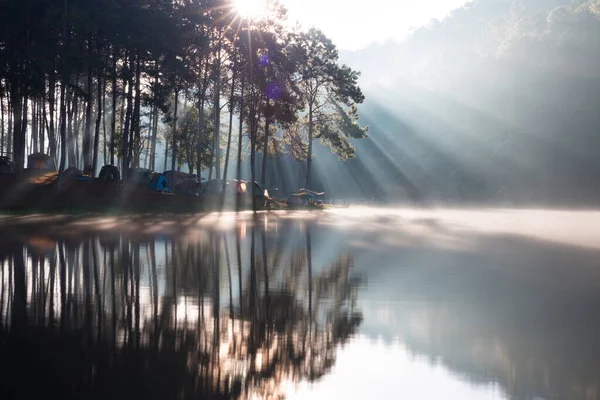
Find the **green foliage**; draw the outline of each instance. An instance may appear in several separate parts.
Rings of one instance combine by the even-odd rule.
[[[204,122],[204,126],[200,127],[200,121],[198,109],[194,107],[189,107],[188,110],[184,110],[182,119],[181,119],[177,130],[178,140],[182,147],[178,153],[178,165],[188,164],[193,166],[197,165],[197,158],[199,155],[202,168],[210,168],[214,163],[214,156],[212,153],[212,145],[214,138],[214,133],[211,119],[206,115]],[[199,143],[200,151],[196,150]]]
[[[253,21],[241,21],[230,0],[28,0],[0,0],[0,96],[11,99],[11,110],[16,118],[26,100],[52,115],[52,143],[63,145],[56,155],[64,160],[69,152],[73,161],[82,153],[84,161],[90,159],[92,137],[102,123],[111,140],[106,140],[110,152],[122,159],[125,167],[136,166],[141,148],[151,148],[146,141],[153,135],[140,136],[142,127],[148,125],[149,117],[160,113],[161,126],[152,126],[153,132],[177,128],[170,147],[178,163],[203,168],[210,168],[226,146],[216,145],[217,154],[211,154],[224,103],[230,101],[231,110],[243,121],[253,151],[265,149],[271,156],[290,151],[299,160],[308,158],[306,140],[295,127],[302,122],[310,104],[315,117],[310,123],[316,127],[315,135],[343,159],[352,157],[354,149],[348,139],[364,137],[365,130],[358,125],[356,107],[364,98],[357,84],[359,74],[348,67],[338,65],[337,48],[319,31],[314,29],[304,33],[292,32],[284,22],[286,11],[276,0],[269,2],[270,12],[265,18]],[[28,128],[24,126],[13,145],[15,152],[25,152]],[[65,135],[67,119],[80,131],[72,133],[84,147],[79,150]],[[181,96],[187,96],[190,106],[174,115]],[[79,111],[75,114],[62,98],[75,98]],[[104,120],[93,118],[101,108]],[[268,123],[268,137],[264,129]]]
[[[368,127],[361,127],[358,123],[358,114],[356,104],[346,107],[341,104],[332,101],[332,111],[326,115],[320,115],[315,124],[318,128],[315,138],[320,139],[322,143],[330,148],[338,157],[340,161],[350,159],[355,157],[355,149],[348,139],[352,138],[356,139],[367,137]]]
[[[342,160],[354,157],[354,148],[347,138],[364,138],[369,127],[361,127],[358,123],[358,113],[356,105],[363,102],[364,96],[358,84],[359,73],[346,66],[338,64],[338,52],[334,44],[320,31],[314,28],[306,32],[299,33],[295,38],[295,56],[299,65],[297,77],[298,87],[307,108],[305,117],[301,120],[301,125],[312,132],[313,137],[320,139],[322,143],[326,145]]]

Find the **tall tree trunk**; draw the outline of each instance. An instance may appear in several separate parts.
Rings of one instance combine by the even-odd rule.
[[[141,150],[141,134],[140,127],[141,129],[140,118],[141,96],[141,82],[140,84],[141,71],[139,52],[136,56],[135,73],[135,94],[134,109],[132,119],[130,142],[130,146],[128,158],[133,162],[133,167],[139,167],[139,161]]]
[[[165,140],[165,149],[164,158],[163,163],[164,161],[163,170],[164,171],[168,170],[167,169],[167,162],[169,151],[169,140],[167,137]]]
[[[11,154],[14,162],[13,141],[14,129],[13,118],[14,118],[12,110],[12,102],[10,96],[7,100],[7,137],[6,152]]]
[[[46,120],[46,85],[44,84],[43,94],[42,95],[41,106],[39,110],[39,136],[40,148],[43,149],[42,152],[46,152],[45,140]],[[48,153],[51,151],[48,145]]]
[[[310,189],[311,172],[312,166],[312,155],[313,133],[313,123],[314,125],[313,117],[314,119],[313,112],[313,106],[312,102],[309,102],[309,122],[308,153],[307,160],[306,181],[305,188]]]
[[[152,131],[151,147],[150,154],[151,158],[150,159],[150,169],[155,172],[156,167],[155,162],[156,164],[156,146],[158,130],[158,124],[159,110],[157,104],[155,104],[154,107]]]
[[[76,160],[74,148],[74,144],[73,119],[75,118],[76,108],[76,100],[72,94],[72,90],[69,90],[66,95],[66,106],[69,107],[67,111],[68,115],[67,124],[67,132],[66,134],[67,142],[66,146],[68,155],[68,162],[70,167],[74,167],[76,164]]]
[[[66,147],[67,143],[66,136],[66,104],[65,85],[64,81],[61,85],[60,96],[60,140],[61,138],[60,147],[60,152],[61,154],[59,171],[64,171],[65,167],[66,160],[67,154]]]
[[[103,80],[102,95],[102,120],[103,142],[103,165],[108,164],[107,129],[106,124],[106,97],[107,81],[106,76]],[[106,64],[108,64],[108,55],[107,57]]]
[[[93,147],[92,168],[91,172],[91,176],[94,177],[97,169],[98,157],[99,144],[100,128],[102,116],[102,91],[101,74],[99,71],[97,78],[97,115],[96,119],[94,140]]]
[[[243,132],[243,128],[244,96],[244,91],[245,87],[244,76],[242,73],[241,82],[240,105],[239,122],[238,141],[237,158],[237,162],[236,177],[239,181],[241,178],[242,154]]]
[[[212,180],[213,172],[215,165],[214,161],[213,163],[215,151],[215,141],[213,140],[211,147],[211,149],[209,161],[210,162],[209,167],[208,181]]]
[[[125,123],[126,117],[126,106],[125,108],[126,102],[126,84],[125,77],[122,78],[123,85],[121,97],[121,102],[119,116],[119,128],[121,132],[123,131]],[[117,157],[117,163],[118,161],[122,167],[122,160]],[[122,147],[122,143],[119,147],[120,148]]]
[[[221,179],[221,160],[220,137],[220,99],[221,77],[221,55],[222,41],[221,32],[219,32],[219,39],[216,58],[215,59],[215,75],[214,106],[214,143],[215,165],[215,169],[216,171],[215,176],[217,180]]]
[[[150,113],[148,119],[148,126],[147,135],[148,139],[147,142],[148,148],[146,152],[145,151],[144,164],[143,162],[144,168],[148,169],[150,167],[149,164],[151,142],[151,138],[153,130],[154,116],[155,109],[153,105],[150,108]]]
[[[233,124],[234,101],[235,89],[235,76],[236,78],[235,69],[235,62],[233,67],[234,71],[232,78],[231,89],[229,103],[229,123],[227,144],[226,149],[225,164],[223,174],[223,180],[225,181],[227,180],[228,168],[229,164],[230,152]]]
[[[254,185],[255,180],[256,182],[256,139],[258,127],[258,121],[256,99],[250,109],[250,159],[251,179],[250,190],[252,202],[252,208],[255,212],[256,208],[256,195]]]
[[[78,139],[80,123],[79,112],[79,100],[76,93],[72,93],[73,99],[73,130],[71,138],[69,140],[70,152],[72,150],[73,164],[68,165],[75,167],[79,165],[79,160]],[[78,80],[78,75],[76,78],[76,83]]]
[[[183,118],[184,116],[183,126],[185,127],[189,115],[188,112],[187,103],[188,95],[187,90],[184,90],[184,95],[183,114],[184,112]],[[178,173],[181,169],[181,165],[183,164],[183,156],[181,162],[177,164],[177,169]]]
[[[127,106],[125,118],[125,125],[123,131],[122,146],[123,144],[122,153],[122,173],[124,177],[126,177],[130,162],[128,155],[129,155],[129,136],[131,121],[133,104],[133,77],[129,76],[127,84],[128,88],[127,99]],[[131,61],[131,55],[130,58]]]
[[[4,155],[5,151],[5,115],[4,98],[0,96],[0,155]]]
[[[153,110],[152,133],[150,152],[150,168],[153,172],[155,170],[156,148],[157,135],[158,129],[158,88],[159,82],[158,65],[158,61],[155,61],[156,74],[154,82],[153,105]]]
[[[265,124],[264,139],[262,157],[261,183],[266,186],[266,182],[267,162],[269,133],[270,119],[270,102],[267,96],[266,101],[267,101],[265,111]]]
[[[42,130],[43,124],[41,117],[42,101],[43,97],[39,97],[36,101],[35,120],[36,118],[35,129],[36,130],[32,130],[32,135],[34,136],[36,144],[40,152],[45,153],[44,145],[43,141],[40,143],[40,138]]]
[[[50,156],[56,159],[56,124],[55,120],[56,102],[56,74],[53,72],[51,72],[48,90],[48,104],[50,116],[50,122],[48,125],[48,140],[50,147]]]
[[[202,170],[202,145],[203,137],[205,133],[204,131],[205,119],[205,100],[203,94],[199,104],[199,129],[198,136],[196,139],[196,150],[197,156],[196,163],[197,163],[196,167],[199,177]]]
[[[25,133],[26,127],[23,126],[24,119],[23,112],[26,102],[24,98],[19,94],[15,94],[12,102],[13,110],[13,151],[15,163],[18,169],[23,169],[25,165]]]
[[[61,158],[59,171],[64,171],[66,158],[67,157],[66,150],[67,141],[66,138],[66,111],[67,107],[65,103],[66,98],[65,89],[66,78],[63,77],[61,84],[60,101],[61,99],[60,120],[60,137],[61,141],[60,145],[61,151]],[[70,45],[71,37],[67,29],[68,7],[68,0],[64,0],[63,3],[62,26],[63,47],[67,47]],[[55,75],[52,74],[53,82],[55,88]],[[54,96],[55,93],[55,89],[51,88]],[[51,135],[55,138],[54,131]],[[56,56],[53,61],[56,62]]]
[[[26,147],[26,143],[28,127],[29,99],[27,95],[23,98],[22,126],[21,127],[22,132],[21,134],[23,142],[23,149],[22,158],[25,164],[26,162],[26,152],[25,154]]]
[[[111,126],[110,149],[110,164],[115,166],[115,134],[116,126],[117,92],[117,53],[116,48],[113,53],[112,90],[112,102],[111,106],[112,110]]]
[[[267,170],[268,154],[269,132],[270,125],[272,114],[272,110],[271,106],[269,90],[268,85],[269,73],[272,72],[270,66],[269,62],[265,68],[266,72],[265,81],[265,110],[264,112],[265,122],[264,139],[262,155],[262,162],[261,183],[266,186],[267,182]],[[269,46],[267,46],[267,58],[270,60]]]
[[[33,139],[31,135],[29,135],[29,140],[27,145],[26,146],[26,156],[27,154],[31,154],[33,153],[32,151],[33,143]],[[27,139],[27,131],[26,133],[26,141]]]
[[[93,83],[91,58],[92,54],[91,45],[91,41],[88,40],[87,80],[86,89],[87,94],[86,99],[85,126],[82,141],[82,149],[84,169],[88,169],[91,164],[91,136],[93,96],[92,89]]]
[[[205,105],[206,93],[208,86],[209,68],[208,51],[207,55],[204,61],[205,65],[203,75],[202,83],[198,105],[199,119],[199,130],[197,134],[196,142],[197,164],[196,168],[199,176],[201,174],[202,168],[202,145],[205,132],[204,133],[205,121]]]
[[[174,116],[172,136],[172,151],[171,170],[174,171],[176,170],[177,148],[177,128],[178,108],[179,92],[179,88],[176,88],[174,95]]]
[[[31,135],[30,135],[32,143],[32,152],[37,154],[38,150],[38,135],[37,128],[38,130],[37,106],[38,102],[34,100],[32,103],[31,127]]]
[[[82,112],[82,116],[76,113],[75,116],[76,117],[75,121],[74,138],[73,137],[74,143],[75,157],[76,161],[75,165],[78,165],[83,167],[84,169],[85,165],[83,165],[81,147],[79,141],[80,136],[84,134],[80,128],[83,123],[85,127],[85,112]],[[79,99],[77,103],[79,106]]]

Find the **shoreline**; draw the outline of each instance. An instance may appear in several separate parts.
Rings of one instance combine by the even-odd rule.
[[[237,211],[320,210],[330,207],[311,205],[288,205],[285,200],[273,198],[257,197],[254,202],[249,194],[238,195],[226,194],[206,194],[197,196],[181,193],[165,193],[153,191],[142,184],[125,184],[97,179],[86,181],[73,180],[61,183],[53,176],[44,176],[28,177],[24,176],[0,179],[0,213],[28,214],[45,213],[59,213],[76,214],[99,213],[107,215],[129,213],[169,213],[173,214],[190,213],[205,213],[217,211]]]

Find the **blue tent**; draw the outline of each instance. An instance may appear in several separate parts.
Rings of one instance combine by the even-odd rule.
[[[169,185],[169,181],[168,180],[164,174],[155,174],[152,179],[149,185],[149,189],[157,191],[162,192],[171,192]]]

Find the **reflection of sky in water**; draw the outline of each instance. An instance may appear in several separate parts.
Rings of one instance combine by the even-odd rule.
[[[365,320],[360,328],[361,336],[339,350],[336,366],[322,381],[292,388],[292,399],[349,398],[490,399],[512,398],[533,399],[598,399],[596,388],[598,363],[590,360],[600,353],[597,335],[596,311],[600,306],[598,275],[598,225],[600,214],[595,212],[570,213],[538,210],[468,211],[402,211],[365,209],[356,213],[338,212],[344,218],[323,218],[322,224],[333,229],[315,230],[313,255],[325,261],[329,255],[349,252],[354,255],[355,270],[366,275],[368,283],[357,299]]]
[[[288,400],[323,400],[337,398],[350,400],[375,399],[398,399],[402,398],[428,400],[456,399],[489,400],[507,399],[497,384],[488,384],[475,386],[463,381],[450,373],[442,364],[432,365],[429,361],[413,357],[401,342],[388,344],[360,335],[347,346],[339,350],[336,365],[330,374],[321,381],[313,384],[290,385]]]

